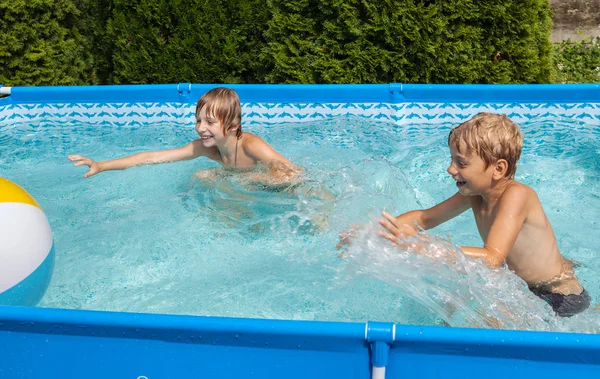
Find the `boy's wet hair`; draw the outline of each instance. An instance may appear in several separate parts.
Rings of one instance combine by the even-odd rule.
[[[453,129],[448,136],[448,145],[454,146],[460,151],[461,142],[464,142],[467,150],[476,154],[485,162],[486,167],[500,159],[505,159],[508,163],[508,169],[505,176],[512,179],[516,173],[517,163],[520,157],[523,145],[523,137],[519,126],[511,120],[505,115],[482,112]]]
[[[233,89],[223,87],[219,87],[210,90],[200,97],[196,106],[196,117],[198,118],[201,111],[205,106],[208,107],[205,114],[214,116],[221,124],[223,128],[223,133],[226,137],[229,131],[236,128],[236,137],[240,139],[242,134],[241,117],[241,109],[240,100],[237,94]]]

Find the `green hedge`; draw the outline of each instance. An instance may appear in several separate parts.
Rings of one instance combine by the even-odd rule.
[[[0,5],[0,48],[1,80],[8,84],[153,83],[195,82],[222,83],[540,83],[553,81],[554,69],[549,35],[551,30],[550,8],[547,0],[508,1],[504,0],[373,0],[30,0],[4,0]]]
[[[262,29],[268,18],[269,13],[264,0],[114,0],[112,14],[107,25],[107,35],[114,45],[112,60],[114,66],[110,80],[115,83],[169,83],[173,82],[244,83],[262,82],[266,67],[256,58],[263,45]]]
[[[388,82],[434,83],[531,83],[548,82],[551,78],[551,45],[549,39],[551,28],[550,8],[547,0],[508,1],[504,0],[407,1],[311,0],[270,0],[273,15],[266,33],[268,40],[267,52],[274,62],[274,67],[268,76],[268,82],[315,83],[365,83]]]
[[[600,83],[600,37],[590,38],[577,42],[568,40],[556,45],[555,48],[554,60],[557,71],[557,82],[562,83]]]
[[[93,71],[86,82],[89,84],[106,84],[110,83],[110,78],[113,71],[113,55],[115,51],[115,45],[111,37],[107,35],[107,24],[111,18],[113,5],[113,0],[77,0],[77,5],[80,10],[79,27],[81,34],[85,36],[86,47],[87,53],[93,57]]]
[[[87,41],[79,32],[78,25],[80,12],[72,0],[1,0],[0,5],[0,83],[7,85],[68,85],[91,83],[92,62]]]

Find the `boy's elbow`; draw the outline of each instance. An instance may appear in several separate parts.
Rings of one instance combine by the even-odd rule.
[[[428,230],[438,225],[432,225],[433,221],[427,214],[424,210],[418,210],[417,213],[417,217],[415,217],[416,221],[419,225],[421,227],[425,230]]]
[[[467,257],[483,260],[484,264],[491,268],[498,268],[502,266],[505,262],[505,256],[499,252],[492,251],[487,248],[461,247],[461,249]]]
[[[499,254],[495,253],[489,253],[484,259],[485,263],[491,268],[498,268],[502,266],[505,262],[505,257]]]
[[[483,248],[484,252],[484,259],[487,265],[492,268],[499,268],[504,264],[507,257],[508,253],[503,251],[502,250],[488,244],[485,244]]]
[[[504,261],[503,259],[499,259],[495,257],[490,258],[486,259],[486,264],[491,268],[497,268],[501,267],[504,263]]]

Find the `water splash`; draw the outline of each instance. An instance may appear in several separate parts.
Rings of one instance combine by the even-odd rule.
[[[458,246],[453,245],[450,239],[424,234],[430,239],[427,243],[415,236],[405,240],[410,244],[420,243],[423,247],[419,254],[399,248],[383,238],[378,236],[377,231],[381,229],[375,220],[367,224],[344,254],[347,263],[344,268],[345,281],[358,276],[375,278],[397,288],[400,294],[419,303],[442,320],[444,324],[454,327],[476,327],[506,329],[552,331],[569,331],[574,328],[571,322],[556,316],[550,307],[530,292],[525,282],[506,268],[491,269],[480,260],[470,259],[463,254]],[[578,319],[576,329],[585,332],[598,333],[598,326],[585,321],[586,317],[577,315]]]

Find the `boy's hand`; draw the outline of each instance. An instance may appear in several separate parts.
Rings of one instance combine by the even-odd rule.
[[[384,227],[388,231],[380,231],[379,235],[389,240],[397,245],[399,239],[403,239],[411,236],[418,235],[415,229],[409,225],[405,224],[401,224],[397,221],[395,217],[384,211],[382,213],[383,218],[379,220],[379,224]]]
[[[86,157],[79,155],[71,155],[67,157],[70,161],[75,162],[77,162],[73,165],[76,166],[86,165],[89,167],[89,171],[85,174],[84,173],[84,178],[87,178],[100,172],[101,172],[100,168],[97,162],[94,161]]]
[[[204,181],[209,181],[213,182],[217,180],[217,170],[220,170],[218,169],[208,169],[210,170],[205,170],[199,171],[194,174],[194,178]]]
[[[300,181],[298,177],[304,170],[303,168],[296,166],[288,162],[283,162],[275,160],[265,162],[271,180],[275,181],[277,183],[291,183]]]
[[[356,236],[362,226],[362,224],[353,224],[351,225],[350,225],[349,229],[339,234],[339,236],[340,240],[336,246],[337,251],[338,250],[347,245],[350,245],[352,241]],[[340,258],[343,254],[344,253],[340,253]]]

